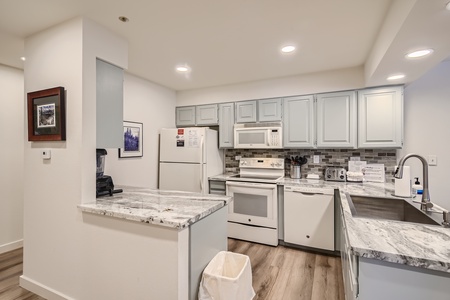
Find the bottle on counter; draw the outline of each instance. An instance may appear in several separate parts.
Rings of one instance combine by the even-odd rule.
[[[415,181],[413,185],[412,186],[412,194],[415,195],[419,194],[419,195],[423,193],[423,186],[420,184],[419,179],[418,177],[414,177]]]

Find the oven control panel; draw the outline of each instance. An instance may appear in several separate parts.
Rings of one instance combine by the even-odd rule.
[[[239,166],[242,168],[251,168],[270,169],[284,169],[284,159],[280,158],[241,158],[240,161]]]

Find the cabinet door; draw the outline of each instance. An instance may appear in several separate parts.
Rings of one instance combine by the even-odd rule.
[[[196,106],[196,124],[197,126],[204,125],[217,125],[218,123],[218,108],[217,104],[213,104],[209,105],[204,105]]]
[[[291,191],[287,192],[285,190],[284,197],[284,238],[285,242],[320,249],[324,249],[334,251],[334,195],[329,195],[305,193]]]
[[[282,117],[282,102],[280,98],[276,99],[266,99],[258,100],[258,119],[260,122],[277,121],[281,121]]]
[[[358,148],[401,148],[403,143],[403,87],[399,86],[395,87],[375,88],[358,91]]]
[[[356,148],[357,142],[357,132],[356,127],[357,118],[356,91],[349,91],[347,92],[342,92],[322,94],[317,95],[317,147],[322,148]]]
[[[257,108],[257,101],[255,100],[251,100],[253,101],[248,101],[236,102],[236,121],[237,123],[256,122],[257,120],[257,111],[256,106]]]
[[[123,69],[98,59],[97,58],[96,65],[96,148],[123,148]]]
[[[176,107],[176,125],[177,127],[186,126],[195,126],[195,106],[187,106],[185,107]]]
[[[283,143],[284,147],[297,148],[314,148],[314,102],[313,96],[297,96],[283,99]]]
[[[234,120],[235,118],[234,103],[226,103],[222,104],[219,104],[219,148],[234,148]]]

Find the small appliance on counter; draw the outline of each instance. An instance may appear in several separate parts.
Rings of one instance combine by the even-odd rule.
[[[345,182],[346,180],[346,169],[342,167],[338,167],[330,166],[331,167],[326,167],[324,173],[324,179],[327,181],[336,181]]]
[[[105,175],[104,176],[105,156],[107,155],[107,151],[104,149],[96,149],[96,197],[107,195],[111,196],[115,193],[120,193],[124,190],[120,189],[114,189],[113,181],[111,176]]]

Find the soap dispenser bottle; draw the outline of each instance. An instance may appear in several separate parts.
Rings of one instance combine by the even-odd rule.
[[[420,194],[424,193],[423,192],[423,188],[419,181],[419,178],[418,177],[414,177],[415,181],[413,185],[412,186],[412,191],[413,195]]]

